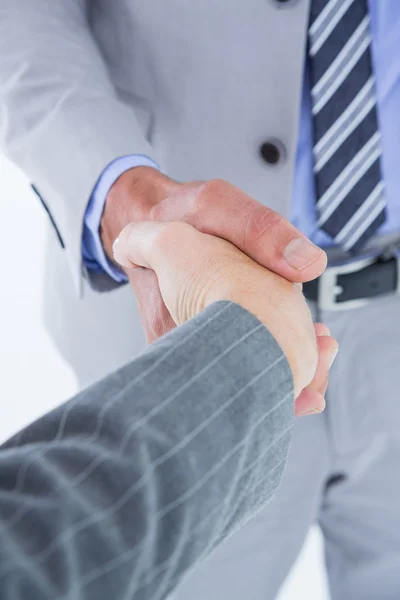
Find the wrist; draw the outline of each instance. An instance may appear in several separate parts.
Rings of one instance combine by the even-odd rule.
[[[260,287],[260,285],[241,279],[240,283],[234,282],[232,286],[221,284],[220,280],[205,302],[205,306],[217,300],[224,300],[233,301],[254,315],[265,327],[275,339],[282,350],[288,362],[293,378],[295,398],[299,395],[302,389],[309,384],[316,370],[317,352],[313,325],[304,300],[299,298],[300,290],[288,282],[282,281],[282,289],[275,289],[272,295],[277,296],[276,301],[270,299],[268,289]],[[219,290],[215,295],[215,289]]]
[[[178,185],[154,168],[146,166],[138,166],[126,171],[114,182],[107,195],[100,226],[100,235],[104,249],[109,259],[113,260],[112,245],[124,227],[129,223],[135,221],[141,221],[146,219],[152,206],[167,196],[172,185]]]

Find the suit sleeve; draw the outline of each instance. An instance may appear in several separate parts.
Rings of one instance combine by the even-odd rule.
[[[216,303],[190,322],[161,339],[137,360],[31,425],[3,446],[0,452],[0,600],[41,600],[78,598],[82,600],[132,598],[136,600],[161,600],[167,596],[190,570],[218,544],[268,502],[280,482],[288,450],[293,416],[293,385],[288,363],[277,343],[257,319],[233,303]]]
[[[89,3],[85,0],[0,0],[0,142],[3,150],[25,173],[34,185],[51,214],[65,248],[78,290],[82,289],[82,267],[81,244],[84,213],[94,185],[104,168],[116,158],[131,154],[147,156],[158,162],[140,126],[133,109],[121,101],[111,80],[105,63],[89,27],[87,11]]]

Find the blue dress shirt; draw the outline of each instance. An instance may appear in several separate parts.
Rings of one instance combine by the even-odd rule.
[[[400,131],[400,0],[369,0],[372,41],[372,57],[376,86],[378,113],[383,153],[382,160],[382,170],[388,202],[386,223],[378,231],[383,234],[400,230],[400,171],[398,153]],[[331,246],[334,242],[327,234],[316,227],[316,219],[312,142],[312,123],[310,93],[307,65],[305,65],[304,81],[293,190],[291,219],[294,225],[318,245],[325,248]],[[107,260],[99,238],[99,225],[107,193],[114,182],[126,169],[141,165],[158,167],[150,158],[136,155],[119,158],[108,166],[100,177],[92,194],[85,217],[82,250],[83,258],[87,268],[106,272],[117,281],[122,282],[127,278]]]
[[[96,272],[105,272],[117,282],[123,282],[128,280],[124,273],[108,260],[103,248],[100,237],[100,224],[107,194],[114,183],[125,171],[138,166],[148,166],[159,169],[157,164],[147,156],[139,155],[131,155],[129,156],[121,157],[109,164],[100,176],[94,188],[85,214],[82,241],[82,255],[85,266],[89,269]]]

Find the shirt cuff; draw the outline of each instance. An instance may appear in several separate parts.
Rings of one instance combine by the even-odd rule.
[[[148,157],[143,155],[131,155],[118,158],[109,164],[100,176],[94,188],[85,213],[83,226],[82,245],[82,256],[84,264],[88,270],[94,271],[98,273],[105,272],[114,280],[119,283],[127,281],[126,274],[108,259],[103,248],[100,236],[100,224],[107,195],[114,182],[127,170],[139,166],[147,166],[159,169],[158,165]]]

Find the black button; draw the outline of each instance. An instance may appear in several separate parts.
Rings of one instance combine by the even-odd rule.
[[[275,143],[271,142],[266,142],[261,145],[260,149],[260,153],[265,162],[269,164],[274,165],[278,163],[281,157],[281,153],[278,147]]]

